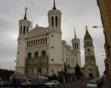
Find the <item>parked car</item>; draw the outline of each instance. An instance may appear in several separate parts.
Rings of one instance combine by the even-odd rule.
[[[98,88],[98,80],[96,79],[91,79],[93,80],[89,80],[87,83],[86,88]]]
[[[58,86],[60,84],[59,81],[55,80],[53,80],[44,84],[45,86],[50,87]]]
[[[31,85],[31,81],[32,83],[31,79],[27,78],[23,79],[22,80],[22,85]]]
[[[3,85],[11,85],[11,81],[5,80],[3,81]]]

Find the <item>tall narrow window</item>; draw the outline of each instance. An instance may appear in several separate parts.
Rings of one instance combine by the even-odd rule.
[[[51,18],[52,22],[52,27],[54,24],[54,20],[53,15]]]
[[[57,15],[55,19],[56,23],[55,21],[57,27],[58,23],[58,19]]]
[[[23,34],[25,34],[25,27],[24,25]]]

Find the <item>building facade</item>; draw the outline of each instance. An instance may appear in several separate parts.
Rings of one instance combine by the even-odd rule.
[[[84,70],[86,78],[91,78],[91,79],[99,76],[98,66],[96,64],[95,54],[94,51],[93,40],[91,36],[88,31],[88,27],[86,25],[86,33],[84,39],[84,51],[85,59],[85,63]]]
[[[111,0],[97,0],[99,8],[100,8],[101,17],[103,25],[104,32],[105,38],[105,45],[104,45],[106,53],[106,63],[105,61],[106,65],[106,69],[108,74],[111,80]]]
[[[71,46],[67,45],[65,40],[62,40],[61,21],[61,11],[57,9],[56,8],[55,4],[55,0],[54,0],[54,4],[53,9],[49,10],[48,15],[48,20],[49,26],[47,27],[41,27],[37,25],[35,26],[37,27],[32,28],[32,24],[27,18],[27,8],[25,11],[25,15],[23,19],[19,21],[19,32],[17,50],[16,68],[16,70],[15,74],[21,75],[32,76],[37,76],[42,75],[40,76],[47,75],[51,75],[56,74],[61,71],[64,71],[64,64],[66,64],[69,69],[69,73],[70,73],[74,72],[74,68],[77,62],[81,67],[81,61],[80,44],[80,40],[77,38],[72,39],[72,44],[73,48],[72,50]]]

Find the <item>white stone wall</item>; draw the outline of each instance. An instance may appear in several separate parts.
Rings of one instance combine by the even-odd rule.
[[[49,54],[49,69],[50,71],[53,70],[55,71],[56,74],[58,69],[58,71],[61,71],[63,68],[63,60],[62,51],[62,47],[61,34],[59,33],[53,32],[55,33],[51,33],[49,36],[49,48],[48,46]],[[52,72],[48,72],[51,73],[52,73]],[[57,65],[59,66],[56,66]],[[54,70],[54,69],[55,69],[56,70]]]
[[[26,44],[25,40],[18,40],[17,54],[16,65],[16,73],[18,74],[21,73],[19,74],[24,74],[25,60],[25,52]]]

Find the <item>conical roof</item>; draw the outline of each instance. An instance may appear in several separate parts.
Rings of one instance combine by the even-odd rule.
[[[92,41],[92,38],[88,31],[89,30],[86,30],[86,34],[85,35],[84,40],[91,39]]]

